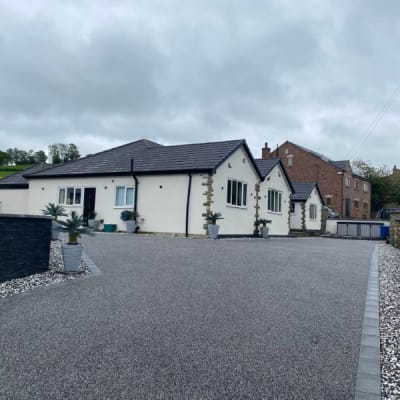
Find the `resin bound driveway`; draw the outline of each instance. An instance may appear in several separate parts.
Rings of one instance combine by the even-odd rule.
[[[102,275],[55,285],[0,300],[0,399],[286,399],[353,399],[364,306],[370,262],[374,246],[372,242],[322,239],[210,240],[111,234],[101,234],[84,240],[87,253],[102,271]]]

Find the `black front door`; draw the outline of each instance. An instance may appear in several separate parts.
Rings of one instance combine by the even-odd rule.
[[[345,201],[345,217],[347,218],[351,217],[351,200],[350,198],[346,198]]]
[[[84,204],[83,215],[86,225],[89,218],[91,213],[95,211],[96,188],[85,188],[84,191]]]

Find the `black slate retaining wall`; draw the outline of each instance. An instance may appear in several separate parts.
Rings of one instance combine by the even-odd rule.
[[[0,214],[0,282],[29,275],[46,271],[49,266],[49,259],[51,235],[51,227],[52,221],[50,217]]]

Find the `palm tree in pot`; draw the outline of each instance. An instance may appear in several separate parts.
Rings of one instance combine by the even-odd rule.
[[[268,239],[269,237],[269,226],[268,228],[267,224],[271,223],[271,220],[265,219],[259,219],[258,221],[258,225],[261,225],[261,234],[264,239]]]
[[[138,229],[138,225],[137,218],[139,217],[139,213],[137,211],[133,210],[134,211],[129,210],[125,210],[121,212],[120,219],[126,223],[127,231],[129,233],[135,233]]]
[[[94,235],[90,229],[83,226],[84,220],[83,215],[79,216],[75,211],[71,211],[70,218],[64,221],[59,221],[60,226],[60,230],[66,231],[68,234],[68,242],[62,244],[62,252],[64,264],[64,272],[78,272],[79,270],[80,264],[83,248],[78,242],[78,238],[83,234]]]
[[[209,238],[213,239],[217,239],[218,237],[219,225],[216,224],[217,220],[222,219],[223,219],[222,214],[221,212],[210,212],[205,218],[208,223],[208,234]]]
[[[52,225],[52,229],[51,236],[52,240],[58,240],[59,238],[59,226],[58,221],[57,221],[59,216],[67,216],[65,208],[63,206],[54,204],[55,203],[48,203],[42,211],[43,215],[49,216],[53,217]]]

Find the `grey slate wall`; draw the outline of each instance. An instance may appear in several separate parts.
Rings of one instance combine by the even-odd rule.
[[[33,274],[48,271],[51,235],[51,225],[52,221],[50,217],[36,216],[10,215],[0,214],[0,282]]]

